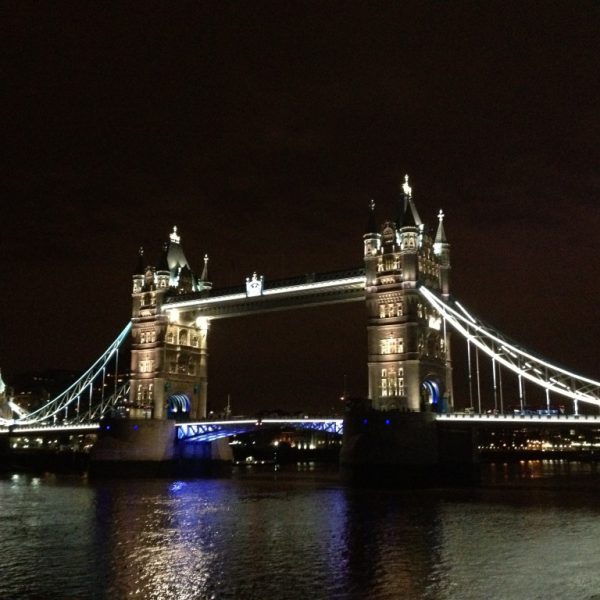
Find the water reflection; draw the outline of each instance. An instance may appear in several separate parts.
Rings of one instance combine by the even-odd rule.
[[[85,479],[23,476],[0,479],[0,546],[3,550],[3,576],[0,580],[0,597],[39,598],[261,599],[266,598],[356,599],[369,598],[445,599],[593,598],[600,588],[600,559],[597,554],[600,525],[598,499],[600,489],[593,466],[556,463],[497,465],[484,472],[485,484],[478,488],[431,490],[374,490],[345,488],[334,477],[316,472],[245,474],[222,480],[124,480],[89,482]]]

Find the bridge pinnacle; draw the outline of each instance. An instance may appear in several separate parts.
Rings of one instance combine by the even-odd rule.
[[[178,230],[177,226],[174,226],[172,232],[169,237],[170,237],[170,241],[174,243],[179,244],[181,239],[177,232]]]
[[[208,254],[205,254],[204,259],[204,265],[203,270],[201,276],[201,281],[205,282],[208,281],[208,263],[209,259]]]
[[[138,254],[138,258],[137,260],[135,273],[136,275],[143,274],[145,269],[144,258],[144,250],[142,246],[140,246],[139,249]]]
[[[404,193],[407,198],[411,198],[412,196],[412,189],[410,185],[409,184],[409,177],[406,173],[402,187]]]
[[[367,225],[367,229],[366,234],[376,233],[377,229],[375,219],[375,202],[372,198],[369,203],[369,215]]]
[[[438,254],[441,250],[440,244],[447,244],[446,234],[444,229],[443,222],[445,215],[441,208],[438,214],[439,223],[435,238],[435,249]]]

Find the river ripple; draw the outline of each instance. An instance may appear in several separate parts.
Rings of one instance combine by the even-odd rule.
[[[152,480],[148,479],[88,481],[85,477],[10,475],[0,479],[0,597],[24,599],[268,599],[487,599],[496,600],[541,599],[600,600],[600,482],[593,466],[538,462],[487,467],[482,487],[425,490],[357,489],[342,486],[334,474],[308,468],[275,472],[236,471],[231,479]]]

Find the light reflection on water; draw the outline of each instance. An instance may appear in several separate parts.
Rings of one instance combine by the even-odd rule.
[[[513,465],[492,465],[486,470],[482,487],[432,490],[383,490],[347,488],[339,484],[335,476],[317,471],[250,474],[242,469],[230,479],[148,480],[108,480],[88,482],[85,478],[19,475],[0,479],[0,544],[1,558],[0,598],[77,598],[221,599],[306,598],[321,599],[404,598],[413,599],[600,599],[600,522],[598,473],[593,465],[538,461]]]

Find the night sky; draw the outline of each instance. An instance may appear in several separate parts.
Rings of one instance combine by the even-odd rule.
[[[452,252],[452,292],[471,310],[531,350],[596,379],[600,378],[598,298],[600,271],[600,157],[599,76],[600,4],[591,2],[365,3],[312,2],[84,3],[19,1],[1,3],[2,121],[0,367],[8,384],[20,372],[51,367],[83,370],[98,356],[129,320],[131,280],[140,244],[154,263],[173,225],[178,225],[187,259],[198,273],[206,251],[215,288],[240,283],[255,270],[269,279],[360,266],[369,198],[376,200],[378,222],[394,216],[404,173],[410,174],[415,202],[424,222],[434,225],[441,207]],[[209,336],[209,404],[220,411],[230,393],[235,414],[276,407],[327,413],[338,407],[346,373],[350,395],[366,395],[366,337],[363,305],[357,304],[214,322]],[[462,403],[459,380],[455,398]]]

